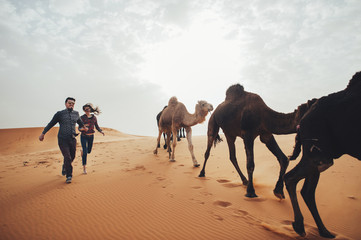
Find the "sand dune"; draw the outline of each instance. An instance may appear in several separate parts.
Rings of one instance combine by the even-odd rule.
[[[154,137],[143,137],[124,134],[112,129],[105,129],[106,137],[96,134],[94,148],[88,159],[88,175],[81,175],[81,159],[78,155],[74,162],[74,178],[72,183],[67,185],[61,173],[62,156],[57,146],[57,129],[52,129],[46,136],[44,142],[37,141],[42,128],[29,128],[25,129],[0,129],[0,239],[252,239],[303,239],[293,232],[291,225],[293,217],[291,205],[287,194],[286,200],[280,201],[275,198],[272,191],[278,175],[279,167],[275,158],[258,139],[255,143],[255,188],[259,198],[251,199],[244,197],[246,191],[229,160],[227,144],[223,142],[213,149],[207,165],[206,178],[197,178],[200,168],[193,168],[185,138],[177,146],[177,161],[173,163],[167,160],[168,155],[162,148],[156,157],[153,153],[156,141]],[[361,233],[361,194],[359,190],[361,183],[359,175],[361,164],[354,158],[344,155],[327,171],[321,174],[320,182],[316,192],[319,210],[326,226],[337,235],[336,239],[360,239]],[[300,206],[304,214],[307,239],[320,239],[314,221],[299,195]],[[203,164],[203,156],[206,146],[206,136],[194,137],[195,154],[199,162]],[[294,140],[294,135],[276,137],[279,144],[286,154],[291,153]],[[244,148],[241,141],[237,139],[237,155],[242,171],[246,174]],[[296,161],[291,163],[290,167],[296,165]]]

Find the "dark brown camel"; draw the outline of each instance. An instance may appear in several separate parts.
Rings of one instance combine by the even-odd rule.
[[[321,236],[329,238],[336,237],[328,231],[324,225],[319,215],[315,200],[315,192],[321,172],[333,165],[333,159],[336,159],[347,153],[361,161],[361,72],[357,72],[353,77],[345,90],[320,98],[311,108],[300,121],[300,126],[296,138],[296,145],[290,160],[296,159],[303,146],[303,154],[299,163],[291,170],[284,177],[287,190],[291,200],[294,212],[294,217],[293,228],[300,236],[305,236],[303,217],[298,204],[296,192],[296,188],[297,184],[301,179],[305,179],[301,194],[313,217],[317,225]]]
[[[199,177],[204,177],[206,164],[213,143],[215,144],[221,140],[218,134],[219,128],[223,129],[229,148],[230,159],[242,180],[244,185],[247,185],[247,192],[246,196],[252,198],[257,196],[255,192],[253,184],[254,156],[253,148],[255,138],[260,135],[260,139],[277,158],[281,168],[276,186],[273,193],[280,199],[284,199],[283,186],[283,176],[289,163],[288,159],[279,147],[272,134],[285,134],[296,133],[296,128],[301,118],[315,100],[309,102],[300,106],[294,112],[286,114],[276,112],[267,106],[259,95],[244,91],[243,86],[237,84],[228,88],[225,101],[219,105],[211,116],[208,125],[208,138],[207,149],[205,153],[205,160],[201,171]],[[236,156],[235,141],[237,137],[241,137],[244,142],[247,158],[247,163],[248,181],[239,168]]]

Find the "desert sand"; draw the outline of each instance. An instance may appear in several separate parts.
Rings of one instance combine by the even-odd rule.
[[[167,152],[161,148],[156,156],[153,152],[156,142],[156,137],[131,136],[112,129],[105,129],[106,137],[96,133],[92,154],[88,155],[88,175],[82,175],[79,140],[76,159],[74,161],[73,183],[65,184],[65,177],[61,175],[62,156],[57,145],[57,127],[47,133],[43,142],[37,140],[43,128],[24,128],[22,129],[0,129],[0,239],[175,239],[320,239],[315,223],[302,198],[298,195],[301,209],[305,218],[306,238],[301,238],[292,229],[293,212],[286,189],[286,200],[279,201],[272,193],[279,171],[279,165],[275,158],[257,138],[255,142],[255,170],[254,175],[255,187],[258,198],[250,199],[245,197],[246,190],[228,158],[228,148],[226,142],[221,143],[211,151],[211,156],[207,164],[206,178],[197,178],[201,168],[193,168],[186,139],[182,139],[177,146],[176,162],[169,162]],[[336,235],[336,239],[361,239],[361,179],[360,175],[361,165],[356,159],[346,155],[335,161],[335,165],[322,174],[315,194],[321,216],[327,228]],[[206,146],[206,136],[195,136],[193,140],[195,154],[199,162],[203,164],[203,156]],[[295,135],[275,136],[281,148],[287,154],[292,153]],[[246,174],[245,154],[242,140],[237,139],[237,157],[242,171]],[[300,160],[290,162],[289,170]],[[303,180],[298,186],[298,191],[302,188]]]

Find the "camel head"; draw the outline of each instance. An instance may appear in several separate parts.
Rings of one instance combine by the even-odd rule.
[[[299,123],[301,119],[313,105],[318,99],[315,98],[311,100],[306,101],[308,102],[301,105],[295,110],[296,114],[295,118],[296,124],[297,126],[298,124]]]
[[[213,107],[212,104],[209,103],[203,100],[199,100],[197,105],[199,105],[200,109],[204,112],[208,112],[206,113],[213,111]]]
[[[347,86],[346,90],[350,90],[352,89],[357,90],[361,89],[361,71],[356,73],[355,73],[351,80],[349,82],[348,86]]]
[[[212,104],[209,103],[203,100],[202,100],[198,101],[198,102],[196,106],[196,113],[200,114],[203,117],[205,117],[208,113],[209,112],[213,111],[213,107]]]

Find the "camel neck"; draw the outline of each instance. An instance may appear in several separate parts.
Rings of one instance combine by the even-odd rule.
[[[193,126],[199,123],[201,123],[205,121],[205,116],[203,116],[201,112],[197,112],[197,109],[196,109],[194,114],[190,114],[189,112],[186,112],[185,116],[183,121],[184,125],[189,126]]]
[[[281,113],[274,111],[271,109],[269,109],[268,114],[268,120],[266,123],[268,130],[275,134],[287,134],[296,133],[296,127],[298,123],[296,119],[297,112],[295,111],[291,113]]]

